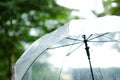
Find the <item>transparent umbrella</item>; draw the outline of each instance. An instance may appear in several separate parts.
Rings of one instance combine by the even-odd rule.
[[[89,19],[72,20],[64,25],[53,32],[48,34],[37,40],[29,47],[17,61],[14,67],[15,71],[15,80],[114,80],[112,79],[119,80],[120,78],[120,66],[119,62],[120,58],[120,30],[120,17],[118,16],[106,16],[104,17]],[[84,51],[83,47],[84,48],[86,49]]]

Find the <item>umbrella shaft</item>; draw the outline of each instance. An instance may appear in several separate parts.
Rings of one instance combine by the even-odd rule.
[[[85,49],[86,51],[89,62],[90,68],[92,79],[93,80],[94,80],[94,78],[92,66],[90,58],[89,46],[88,48],[87,43],[85,43],[86,47]]]
[[[90,55],[89,48],[87,42],[89,40],[87,40],[85,35],[83,35],[85,45],[85,49],[88,57],[88,59],[90,59]]]
[[[87,40],[85,35],[83,35],[85,46],[85,48],[89,62],[90,68],[92,79],[93,80],[94,80],[93,70],[92,67],[90,57],[89,46],[88,48]]]
[[[89,62],[90,68],[92,79],[93,80],[94,80],[93,69],[92,70],[91,60],[89,59],[88,58]]]

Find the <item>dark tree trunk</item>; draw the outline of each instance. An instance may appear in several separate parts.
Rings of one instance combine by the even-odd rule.
[[[9,76],[8,74],[9,80],[13,80],[14,73],[13,70],[14,58],[13,54],[12,56],[11,54],[8,59],[9,65]]]

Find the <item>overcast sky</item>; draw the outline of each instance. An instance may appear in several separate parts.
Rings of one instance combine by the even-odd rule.
[[[93,18],[96,16],[90,11],[93,10],[97,10],[95,11],[99,13],[103,11],[103,9],[102,0],[57,0],[57,3],[68,8],[77,9],[80,11],[75,13],[74,11],[73,14],[76,14],[85,18]]]

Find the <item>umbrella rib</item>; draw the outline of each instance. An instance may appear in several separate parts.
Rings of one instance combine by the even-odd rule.
[[[90,39],[88,40],[93,40],[94,39],[105,35],[109,33],[108,32],[103,34],[102,34]]]
[[[90,42],[120,42],[120,41],[116,40],[112,40],[114,41],[87,41]]]
[[[59,46],[48,48],[49,49],[54,49],[62,47],[66,47],[72,45],[78,44],[82,42],[77,42],[75,43],[68,44],[60,46]]]
[[[62,71],[63,69],[64,64],[67,56],[65,56],[64,60],[60,69],[60,74],[59,72],[58,80],[60,80]]]
[[[89,40],[89,38],[94,34],[92,34],[86,39]]]
[[[103,41],[88,41],[91,42],[120,42],[120,40],[115,40],[112,38],[106,35],[107,36],[103,36],[105,37],[111,40],[112,41],[105,41],[107,40]]]
[[[60,80],[60,78],[63,68],[66,57],[70,55],[70,54],[76,50],[81,46],[83,45],[81,43],[81,45],[77,47],[77,48],[70,52],[68,50],[68,54],[66,55],[61,68],[60,71],[60,73],[58,77],[58,80]]]
[[[70,52],[68,52],[66,56],[68,56],[76,50],[84,44],[79,45],[77,48],[76,48]]]
[[[68,39],[78,41],[84,41],[82,40],[81,40],[73,38],[67,37],[69,38],[65,38]]]
[[[63,68],[65,60],[69,53],[69,52],[73,45],[72,45],[67,53],[67,55],[66,55],[64,60],[63,63],[62,68],[61,66],[60,73],[58,79],[59,80],[60,80],[60,78]],[[72,53],[71,51],[70,55]],[[75,40],[74,42],[76,42]],[[78,37],[79,39],[79,36]]]
[[[79,47],[83,45],[82,43],[81,45],[80,45],[76,48],[70,52],[68,51],[67,55],[65,56],[68,56],[73,52],[79,48]],[[75,41],[79,41],[83,42],[83,40],[76,39],[68,37],[67,39],[74,40]]]
[[[115,41],[113,38],[106,36],[104,36],[114,41],[119,42],[120,42],[120,41],[115,39]]]

